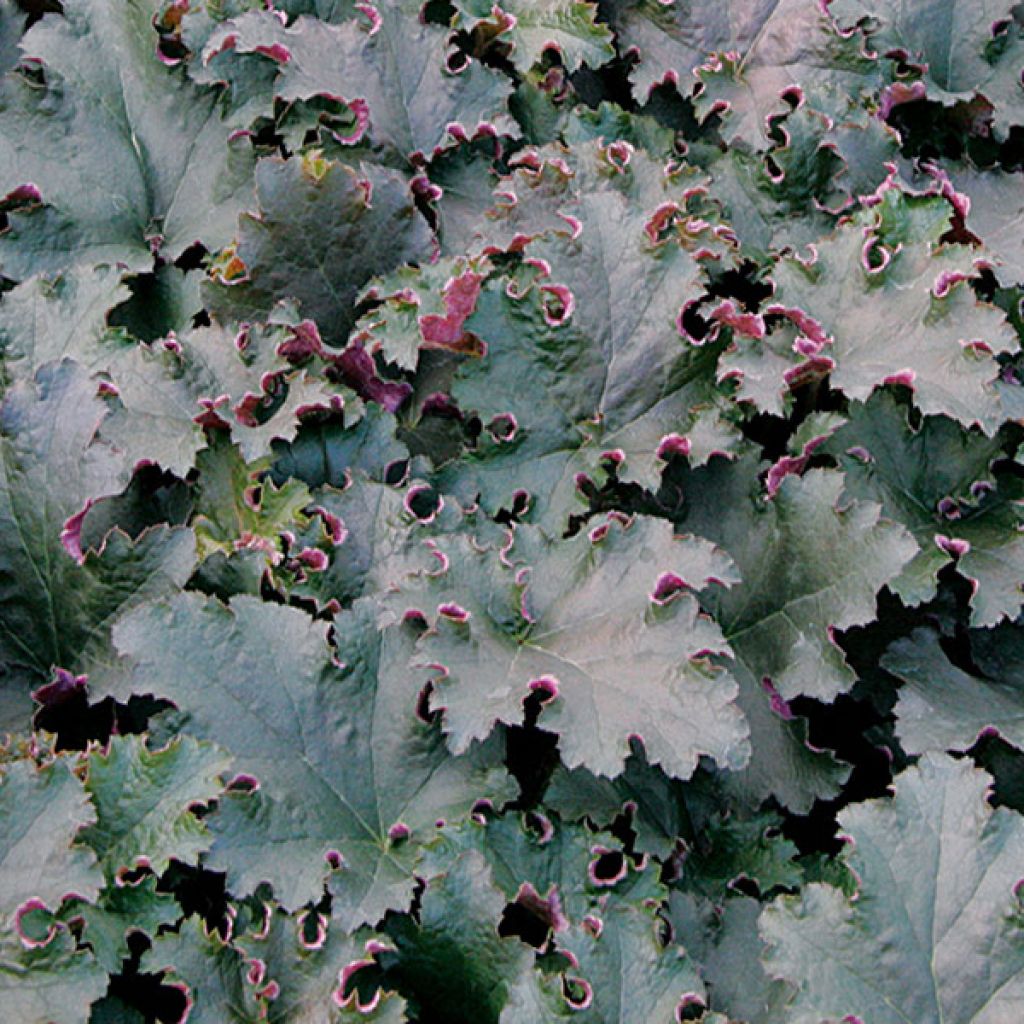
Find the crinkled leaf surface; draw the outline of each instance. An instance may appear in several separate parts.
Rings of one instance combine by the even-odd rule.
[[[133,1024],[187,1016],[190,1024],[681,1022],[712,1024],[1015,1024],[1022,1010],[1021,851],[1021,440],[1024,421],[1019,193],[1024,102],[1024,19],[1011,2],[794,0],[174,0],[0,0],[0,891],[0,1017],[49,1024]]]
[[[694,491],[695,505],[684,509],[681,524],[715,540],[735,559],[741,582],[735,589],[710,591],[707,600],[739,660],[758,681],[768,680],[784,699],[805,695],[828,699],[852,685],[854,677],[831,633],[872,620],[877,593],[915,553],[917,545],[903,528],[882,518],[879,506],[871,502],[841,503],[843,476],[826,470],[810,470],[804,476],[785,475],[773,496],[753,488],[729,495],[733,515],[724,519],[710,494]],[[716,474],[720,487],[750,479],[750,458],[731,467],[721,467]]]
[[[136,685],[175,702],[187,716],[187,731],[202,739],[213,739],[233,756],[235,769],[259,780],[257,792],[228,794],[208,822],[216,836],[212,862],[227,868],[233,885],[246,892],[269,880],[284,905],[294,906],[315,895],[329,878],[338,914],[348,925],[377,919],[386,909],[406,903],[413,887],[411,871],[420,837],[426,835],[437,818],[468,809],[480,796],[501,793],[504,773],[492,747],[452,759],[436,731],[416,716],[417,686],[404,669],[410,649],[404,626],[380,634],[365,604],[338,620],[338,668],[325,641],[325,628],[298,611],[239,596],[227,607],[195,594],[183,594],[169,602],[150,604],[121,620],[114,632],[118,650],[134,662]]]
[[[1021,488],[1014,474],[993,472],[993,463],[1004,454],[1000,444],[976,431],[966,431],[946,416],[925,416],[916,430],[910,426],[907,410],[886,393],[879,393],[863,405],[853,404],[849,422],[824,443],[823,450],[835,455],[845,474],[844,494],[849,498],[879,502],[886,517],[906,527],[918,542],[919,551],[889,587],[910,605],[933,598],[939,571],[955,559],[958,571],[973,582],[971,624],[984,627],[1016,614],[1024,600],[1024,539],[1019,532]]]
[[[676,776],[689,777],[702,753],[726,766],[740,767],[747,757],[746,730],[733,702],[737,690],[728,674],[710,663],[708,654],[729,652],[716,625],[702,614],[689,593],[663,594],[661,588],[721,586],[734,580],[730,561],[711,544],[693,537],[676,538],[669,523],[643,519],[624,525],[614,520],[592,532],[555,544],[534,528],[519,529],[510,557],[494,549],[478,549],[462,537],[436,545],[447,565],[436,577],[422,571],[400,603],[411,609],[429,601],[435,624],[417,646],[417,663],[440,668],[434,704],[444,709],[445,729],[455,751],[490,733],[496,720],[515,723],[522,718],[522,701],[534,689],[548,696],[541,723],[560,734],[562,758],[570,768],[583,764],[598,774],[617,776],[629,751],[629,737],[639,735],[649,758]]]
[[[149,865],[158,875],[165,870],[171,856],[188,862],[209,847],[210,837],[201,820],[192,811],[192,806],[207,803],[220,793],[222,786],[217,777],[227,771],[231,760],[211,745],[187,736],[177,738],[162,749],[150,751],[139,736],[112,737],[107,751],[94,751],[89,755],[86,786],[96,810],[97,820],[80,836],[98,855],[108,874],[138,865]]]
[[[430,880],[424,892],[418,923],[407,917],[396,918],[387,932],[396,946],[395,963],[388,972],[398,981],[429,992],[429,1006],[420,1008],[454,1022],[478,1021],[496,1024],[516,978],[528,969],[532,956],[527,946],[515,938],[500,937],[495,923],[505,903],[481,854],[471,850],[454,860],[447,872]]]
[[[627,904],[613,909],[588,927],[581,926],[558,938],[559,948],[570,954],[575,962],[561,975],[545,976],[538,971],[522,981],[512,994],[500,1024],[577,1020],[595,1024],[634,1024],[654,1020],[670,1020],[690,1005],[703,1005],[703,986],[695,967],[678,946],[664,945],[658,937],[658,923],[650,912]]]
[[[863,25],[871,47],[882,53],[900,49],[924,66],[930,79],[939,89],[949,93],[965,93],[977,88],[991,73],[991,66],[985,58],[986,43],[991,39],[994,24],[1009,17],[1006,5],[1000,0],[983,0],[979,4],[962,0],[913,0],[906,2],[865,3],[861,0],[840,0],[830,6],[830,12],[840,26]]]
[[[194,540],[186,529],[161,527],[146,532],[134,543],[120,531],[111,533],[99,554],[90,550],[79,564],[61,542],[66,521],[84,509],[88,501],[122,489],[126,476],[120,454],[95,438],[106,409],[85,372],[70,360],[44,366],[34,378],[20,381],[9,391],[0,414],[2,427],[3,475],[0,484],[0,602],[3,608],[1,649],[6,670],[3,686],[13,695],[27,692],[27,684],[43,682],[53,666],[84,672],[107,656],[109,626],[119,611],[148,596],[169,592],[186,582],[194,561]]]
[[[995,731],[1017,747],[1024,745],[1023,707],[1019,672],[1024,659],[1021,630],[1017,625],[1003,624],[981,641],[1000,660],[993,666],[994,672],[981,675],[965,671],[951,662],[945,653],[935,632],[922,628],[891,646],[881,661],[883,667],[901,680],[900,696],[896,706],[897,732],[904,747],[911,753],[969,749],[984,731]]]
[[[161,927],[175,924],[180,916],[180,908],[172,894],[157,891],[157,878],[146,877],[128,884],[107,884],[96,902],[71,901],[62,915],[66,921],[81,918],[84,922],[84,936],[99,963],[112,975],[120,970],[123,960],[131,955],[129,936],[140,932],[154,938]]]
[[[25,950],[16,939],[5,937],[0,944],[0,993],[6,1013],[11,1014],[13,1019],[26,1024],[87,1024],[89,1005],[106,991],[108,980],[106,972],[89,952],[76,950],[74,940],[63,928],[47,945],[40,949]]]
[[[160,244],[173,259],[198,240],[215,249],[229,240],[236,214],[251,195],[252,148],[245,135],[231,140],[232,133],[246,125],[244,113],[228,111],[218,91],[197,89],[176,70],[168,69],[158,60],[152,20],[161,7],[157,0],[130,0],[113,6],[100,0],[68,0],[62,17],[45,17],[22,40],[23,54],[43,63],[47,80],[43,86],[21,72],[5,77],[0,104],[0,192],[31,182],[52,210],[17,215],[0,252],[7,274],[15,276],[87,262],[121,261],[136,269],[149,269],[152,245]]]
[[[247,958],[246,964],[260,963],[264,966],[259,988],[276,985],[279,990],[273,1000],[267,999],[269,1020],[304,1024],[332,1016],[344,1022],[363,1020],[376,1024],[400,1024],[404,1019],[405,1001],[395,993],[376,989],[364,983],[356,966],[373,967],[372,942],[384,944],[380,938],[369,938],[362,930],[348,935],[339,922],[319,913],[301,913],[297,918],[267,904],[259,927],[237,937],[235,943]],[[343,990],[348,978],[359,996]],[[338,1003],[347,999],[347,1005],[339,1010]]]
[[[516,429],[491,443],[483,436],[467,459],[444,470],[444,483],[469,502],[480,496],[488,509],[508,505],[515,490],[527,490],[534,502],[533,518],[551,530],[563,529],[566,516],[574,511],[573,479],[605,450],[621,456],[623,475],[649,485],[657,479],[666,440],[685,444],[700,462],[716,451],[732,451],[738,440],[715,388],[715,352],[685,344],[676,323],[682,309],[705,292],[704,259],[731,260],[728,234],[687,208],[702,192],[699,178],[664,174],[662,168],[630,146],[620,151],[594,143],[581,146],[573,169],[555,154],[537,172],[517,174],[503,184],[498,212],[511,209],[483,231],[509,245],[517,237],[533,237],[526,250],[541,275],[485,288],[465,327],[488,346],[484,358],[464,364],[451,391],[461,407],[478,415],[485,424],[510,415]],[[577,454],[589,438],[594,450]]]
[[[110,348],[103,343],[110,309],[129,297],[129,291],[113,268],[101,267],[73,267],[61,273],[34,276],[6,294],[0,310],[0,350],[8,364],[22,364],[16,369],[25,377],[46,363],[69,356],[88,369],[102,368]]]
[[[475,61],[450,62],[449,31],[411,16],[400,4],[367,5],[357,18],[336,24],[302,16],[286,30],[270,12],[252,12],[224,25],[208,40],[204,54],[208,60],[232,37],[235,53],[279,46],[287,53],[276,87],[276,94],[287,103],[322,96],[364,106],[372,139],[404,156],[429,155],[449,141],[449,125],[459,125],[465,135],[473,136],[481,125],[495,125],[513,134],[516,126],[504,109],[512,86],[490,69]]]
[[[96,814],[85,789],[66,758],[59,758],[41,767],[28,760],[19,760],[8,766],[0,783],[0,818],[4,823],[0,852],[0,913],[8,920],[18,906],[34,899],[40,900],[52,910],[56,910],[64,897],[74,894],[85,899],[94,899],[103,880],[93,851],[75,841],[80,829],[95,822]]]
[[[574,71],[584,62],[595,68],[613,58],[612,35],[607,27],[596,22],[597,4],[575,0],[504,0],[496,6],[487,0],[459,0],[456,6],[468,26],[481,27],[487,37],[495,36],[499,42],[510,47],[509,58],[520,72],[525,72],[542,57],[544,49],[557,49],[567,69]]]
[[[239,224],[237,256],[246,269],[242,280],[210,284],[206,301],[220,317],[246,319],[266,316],[281,297],[295,300],[303,316],[315,320],[327,344],[343,345],[355,320],[354,303],[363,285],[376,275],[429,254],[431,235],[426,221],[414,207],[410,191],[402,176],[386,168],[367,165],[358,170],[342,164],[317,165],[315,161],[266,159],[256,166],[258,214],[243,214]]]
[[[830,382],[850,398],[864,401],[876,387],[893,380],[911,386],[918,407],[926,414],[945,414],[967,425],[980,424],[991,434],[1002,419],[994,380],[998,371],[990,353],[1016,347],[1001,311],[977,299],[968,282],[975,270],[970,248],[937,244],[945,228],[942,199],[905,200],[890,190],[880,213],[851,221],[818,246],[816,256],[809,264],[792,257],[780,262],[773,275],[776,284],[773,305],[797,309],[811,321],[801,328],[811,341],[805,352],[831,362]]]

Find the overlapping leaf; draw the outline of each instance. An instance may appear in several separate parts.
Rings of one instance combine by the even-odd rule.
[[[762,914],[760,928],[770,947],[766,959],[768,974],[789,979],[800,986],[786,1016],[796,1024],[853,1016],[886,1024],[907,1021],[994,1022],[1017,1012],[1024,968],[1018,885],[1024,830],[1015,812],[985,805],[988,776],[970,765],[931,754],[896,779],[896,795],[852,808],[840,814],[840,825],[856,842],[846,856],[859,881],[855,902],[827,884],[809,884],[799,896],[782,897]]]
[[[585,765],[599,774],[617,776],[629,751],[628,738],[639,735],[649,758],[680,778],[691,775],[701,754],[711,755],[723,766],[739,767],[748,755],[743,719],[732,704],[736,691],[728,674],[712,664],[709,655],[729,653],[716,625],[700,613],[696,600],[686,590],[733,583],[732,564],[711,543],[692,537],[674,537],[670,524],[645,519],[626,524],[613,520],[568,541],[552,542],[536,529],[519,528],[510,552],[477,547],[465,536],[435,542],[441,570],[423,570],[403,585],[398,604],[403,610],[429,614],[434,626],[417,645],[416,664],[439,668],[434,704],[444,709],[445,728],[455,751],[490,733],[496,721],[519,722],[525,697],[537,690],[545,702],[543,725],[560,732],[562,756],[568,766]]]
[[[115,8],[99,0],[68,0],[61,17],[45,17],[22,39],[22,54],[42,63],[46,82],[40,84],[24,71],[5,77],[0,102],[0,193],[31,184],[47,207],[14,215],[11,232],[0,247],[6,275],[21,278],[39,270],[57,270],[79,263],[122,262],[135,269],[150,269],[153,248],[162,248],[172,259],[197,241],[217,249],[230,238],[237,213],[251,198],[252,147],[241,129],[247,127],[246,112],[229,110],[218,91],[198,89],[154,57],[157,38],[152,23],[161,5],[155,0],[132,0]]]
[[[116,646],[136,665],[133,685],[174,701],[187,716],[187,731],[201,739],[213,739],[233,756],[235,769],[258,781],[258,790],[229,793],[208,822],[216,836],[213,861],[227,868],[233,885],[245,892],[268,880],[285,906],[295,906],[315,895],[326,881],[335,893],[337,912],[348,925],[376,919],[386,910],[409,900],[418,843],[438,818],[470,808],[477,799],[502,793],[504,782],[494,743],[454,760],[446,751],[439,735],[416,715],[415,691],[404,668],[410,650],[405,626],[380,634],[365,604],[337,623],[338,668],[325,641],[325,629],[294,609],[279,608],[248,597],[236,598],[228,608],[198,595],[182,594],[168,602],[147,605],[121,620],[115,630]]]
[[[119,611],[149,597],[171,592],[186,581],[194,563],[194,542],[190,531],[163,526],[146,532],[134,543],[121,531],[111,533],[100,551],[81,552],[76,518],[92,500],[120,491],[127,479],[122,455],[95,437],[106,411],[84,369],[69,361],[46,364],[34,378],[20,381],[9,390],[1,412],[3,476],[0,485],[0,598],[3,607],[2,654],[6,671],[3,683],[6,726],[20,728],[28,723],[11,716],[26,712],[29,684],[42,684],[56,665],[73,672],[87,672],[108,655],[110,624]]]

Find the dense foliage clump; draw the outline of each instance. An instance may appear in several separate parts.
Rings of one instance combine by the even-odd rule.
[[[225,0],[0,0],[0,813],[0,1017],[11,1024],[418,1022],[422,1024],[673,1024],[1012,1024],[1024,1017],[1024,354],[1024,12],[1004,0]]]

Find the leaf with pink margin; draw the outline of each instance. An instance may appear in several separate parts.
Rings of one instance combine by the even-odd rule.
[[[369,1024],[403,1024],[406,1003],[399,995],[376,988],[364,980],[376,965],[376,958],[391,948],[384,936],[367,928],[348,934],[339,921],[318,910],[305,909],[290,915],[274,903],[264,903],[254,924],[234,937],[234,945],[245,955],[246,983],[257,989],[269,989],[274,993],[271,1019],[298,1022],[325,1020],[344,1022],[365,1021]]]
[[[785,1016],[793,1024],[813,1024],[843,1017],[883,1024],[932,1021],[953,1024],[993,1024],[1014,1018],[1024,990],[1020,865],[1024,854],[1024,826],[1016,812],[987,804],[991,778],[968,762],[928,753],[917,764],[895,777],[895,794],[848,807],[838,815],[842,833],[850,837],[843,859],[857,878],[857,894],[852,900],[828,884],[811,883],[796,895],[781,896],[763,911],[758,925],[768,947],[764,959],[768,976],[792,981],[798,988]]]
[[[509,49],[508,58],[520,73],[524,74],[541,59],[546,49],[556,50],[568,72],[576,71],[585,62],[591,68],[597,68],[614,58],[613,37],[607,26],[597,21],[598,8],[596,4],[574,0],[501,0],[497,4],[489,0],[456,0],[455,6],[466,28]]]
[[[953,166],[945,165],[953,189],[968,200],[969,206],[965,220],[967,230],[982,240],[994,263],[993,272],[1001,284],[1008,287],[1024,283],[1024,201],[1018,176],[993,168],[982,171],[970,165]]]
[[[391,917],[384,927],[396,950],[389,958],[388,980],[403,988],[416,992],[425,1008],[438,1020],[465,1019],[464,1008],[472,1006],[474,1020],[495,1024],[507,1001],[510,988],[532,966],[533,954],[529,947],[514,937],[500,937],[497,927],[506,899],[494,883],[491,870],[481,854],[471,849],[450,862],[445,873],[427,880],[417,920],[405,915]]]
[[[493,70],[463,55],[461,67],[453,64],[448,29],[409,16],[398,4],[366,4],[358,19],[335,25],[304,16],[285,29],[272,12],[251,12],[224,23],[208,40],[202,57],[206,61],[232,38],[234,50],[252,50],[258,45],[281,47],[288,59],[280,63],[275,95],[287,103],[319,97],[337,98],[354,109],[361,103],[366,112],[370,139],[406,159],[418,154],[427,158],[457,139],[484,133],[518,135],[518,126],[505,110],[512,85]]]
[[[83,831],[80,839],[95,851],[110,881],[126,868],[149,867],[157,876],[164,873],[172,857],[184,863],[194,863],[213,840],[201,819],[192,812],[193,805],[205,805],[221,794],[231,758],[211,744],[199,742],[189,736],[177,736],[164,747],[152,751],[139,736],[112,736],[105,750],[91,750],[87,757],[86,787],[96,810],[96,821]]]
[[[238,445],[231,444],[220,432],[211,433],[209,445],[200,452],[196,460],[199,476],[193,522],[199,556],[202,560],[219,551],[229,556],[234,552],[250,550],[263,553],[268,566],[279,565],[284,555],[287,535],[307,525],[309,518],[304,511],[311,501],[310,491],[301,480],[290,478],[279,487],[261,476],[265,465],[258,461],[250,465],[242,457]]]
[[[594,832],[584,825],[569,824],[539,812],[522,814],[510,813],[485,818],[477,815],[445,827],[426,849],[419,869],[425,879],[443,875],[460,855],[472,850],[480,854],[489,866],[495,884],[507,901],[532,914],[555,941],[572,923],[581,924],[585,917],[613,900],[617,902],[661,901],[665,894],[656,865],[650,860],[631,860],[620,842],[608,832]]]
[[[416,694],[406,670],[415,631],[409,625],[379,632],[373,607],[364,603],[338,616],[333,627],[337,651],[327,645],[327,626],[294,609],[239,596],[227,607],[196,594],[184,593],[168,602],[151,604],[122,619],[115,628],[115,643],[135,668],[119,692],[148,691],[173,701],[187,716],[187,732],[201,739],[213,739],[232,756],[246,783],[228,791],[205,821],[216,837],[210,864],[227,873],[232,891],[250,892],[267,880],[284,906],[297,907],[329,885],[336,915],[346,928],[377,919],[388,909],[405,907],[411,897],[419,844],[431,834],[437,820],[467,811],[483,796],[501,803],[510,793],[498,740],[455,759],[446,750],[440,732],[417,715]]]
[[[730,561],[714,546],[696,537],[676,537],[669,523],[646,519],[624,524],[615,518],[567,541],[552,542],[535,527],[517,527],[510,552],[480,547],[464,534],[434,541],[441,564],[395,581],[399,591],[388,600],[393,615],[416,608],[433,623],[416,647],[415,665],[437,669],[431,706],[444,710],[444,729],[455,752],[490,734],[497,721],[513,724],[522,720],[524,699],[534,691],[542,698],[541,727],[559,732],[561,756],[568,766],[584,765],[600,775],[617,776],[629,751],[629,737],[640,736],[649,758],[675,777],[689,778],[701,754],[713,757],[722,767],[740,767],[749,755],[745,725],[733,702],[737,690],[728,673],[712,664],[711,653],[729,654],[715,622],[702,615],[690,591],[727,585],[736,580]]]
[[[79,264],[122,263],[134,271],[150,271],[155,247],[172,260],[199,240],[215,250],[229,241],[237,213],[251,200],[253,149],[244,130],[256,112],[253,108],[229,108],[220,90],[202,90],[156,58],[153,22],[163,4],[157,0],[112,6],[100,0],[70,0],[62,5],[63,16],[39,19],[22,39],[22,56],[40,61],[45,69],[45,86],[17,70],[4,79],[0,121],[0,194],[31,181],[49,206],[16,213],[0,244],[6,274],[18,279]]]
[[[978,423],[990,435],[1005,419],[994,383],[999,371],[993,353],[1016,348],[1016,339],[1001,310],[976,298],[969,282],[978,272],[975,252],[963,246],[938,244],[948,224],[941,214],[953,215],[945,200],[938,197],[911,198],[891,188],[884,192],[881,203],[846,222],[832,238],[822,241],[810,263],[792,257],[782,260],[772,274],[777,289],[766,312],[797,310],[817,332],[807,336],[816,349],[814,355],[831,360],[830,384],[848,397],[862,402],[883,383],[901,383],[913,389],[915,403],[925,414],[945,414],[968,426]],[[794,368],[802,357],[794,353]]]
[[[697,531],[715,541],[734,558],[742,582],[734,588],[708,591],[703,602],[719,623],[737,658],[757,681],[767,679],[784,701],[803,694],[827,701],[852,686],[856,679],[832,633],[871,621],[875,613],[877,592],[900,572],[918,550],[916,543],[904,528],[883,518],[880,506],[872,502],[840,503],[844,475],[820,468],[782,478],[773,496],[757,492],[755,458],[748,456],[731,466],[712,466],[706,491],[680,516],[680,526]],[[747,492],[728,496],[729,505],[717,505],[721,487]],[[730,517],[721,517],[722,506],[734,509]],[[691,487],[703,478],[693,476]]]
[[[865,48],[884,55],[896,51],[904,55],[904,63],[921,69],[930,94],[948,102],[970,97],[973,92],[985,90],[985,84],[993,74],[987,53],[995,24],[1013,21],[1004,0],[946,0],[938,7],[929,0],[870,2],[863,0],[832,0],[828,10],[842,32],[862,35]]]
[[[121,451],[132,466],[155,464],[183,478],[193,466],[196,454],[203,444],[202,429],[196,421],[203,411],[178,370],[176,355],[158,346],[137,345],[112,353],[103,366],[112,379],[111,390],[116,390],[116,395],[110,403],[110,412],[102,425],[102,437]]]
[[[1005,23],[998,42],[991,47],[996,52],[991,60],[993,69],[990,75],[980,86],[979,90],[992,108],[992,122],[996,134],[1006,140],[1014,128],[1024,123],[1024,113],[1020,107],[1024,96],[1024,44],[1018,24],[1012,20]]]
[[[865,404],[851,404],[849,424],[835,433],[821,449],[834,457],[845,474],[844,494],[851,499],[878,501],[887,517],[905,526],[919,543],[919,552],[888,585],[908,606],[933,599],[941,570],[954,562],[959,573],[971,582],[970,625],[990,627],[1006,617],[1015,618],[1024,600],[1024,538],[1021,534],[1024,488],[1013,471],[994,471],[1005,454],[999,435],[991,440],[976,430],[966,431],[948,417],[923,417],[915,429],[908,420],[909,411],[886,393],[877,393]]]
[[[497,416],[511,415],[518,429],[494,446],[482,436],[475,450],[444,468],[441,483],[467,504],[479,499],[489,514],[512,505],[516,491],[526,491],[533,503],[530,518],[553,533],[564,529],[569,515],[580,510],[575,487],[580,473],[589,473],[606,452],[612,452],[622,478],[655,487],[666,457],[688,451],[696,461],[736,449],[739,437],[726,396],[715,387],[715,353],[680,337],[679,318],[683,309],[706,293],[708,267],[731,268],[735,254],[732,235],[704,197],[704,177],[690,171],[668,171],[626,143],[586,142],[572,153],[555,146],[524,160],[524,167],[504,183],[513,218],[504,231],[531,231],[517,241],[527,259],[503,286],[499,279],[486,285],[466,326],[487,345],[483,358],[462,364],[451,390],[462,411],[477,414],[485,425]]]
[[[420,349],[431,348],[478,355],[481,349],[480,341],[465,329],[466,320],[474,313],[483,283],[492,269],[486,260],[445,259],[419,267],[405,267],[372,282],[363,294],[363,300],[372,300],[380,303],[357,322],[356,328],[365,345],[372,351],[379,351],[387,361],[407,370],[416,370]]]
[[[697,964],[676,944],[661,941],[661,920],[648,908],[628,903],[600,911],[557,938],[556,948],[566,964],[561,971],[548,973],[540,968],[523,977],[512,991],[500,1024],[519,1024],[528,1020],[544,1024],[571,1019],[590,1024],[646,1024],[651,1021],[684,1020],[683,1011],[694,1013],[707,1006],[705,990]]]
[[[80,829],[96,822],[96,812],[81,781],[74,772],[73,758],[60,757],[40,766],[25,758],[7,765],[0,783],[0,818],[5,824],[0,846],[0,915],[9,925],[19,906],[36,899],[55,912],[65,898],[95,899],[104,880],[93,851],[77,840]]]
[[[185,1001],[184,1019],[190,1024],[220,1024],[241,1013],[253,1020],[265,1015],[273,1002],[258,993],[257,986],[247,984],[245,962],[242,954],[230,941],[226,942],[217,931],[208,932],[201,916],[195,915],[182,922],[177,932],[169,931],[157,936],[142,957],[147,973],[162,975],[162,984],[179,990]]]
[[[929,628],[921,628],[889,647],[881,661],[881,667],[902,681],[895,709],[897,734],[904,749],[912,755],[928,751],[966,751],[982,736],[997,734],[1018,748],[1024,746],[1024,695],[1019,684],[1020,672],[1024,662],[1021,626],[1005,623],[993,629],[970,634],[982,666],[981,671],[967,671],[951,662],[941,646],[940,637]]]
[[[0,939],[0,1000],[10,1020],[34,1024],[88,1024],[91,1004],[106,992],[109,982],[108,974],[88,950],[77,950],[75,940],[67,929],[62,927],[56,933],[53,939],[41,948],[27,949],[16,939],[6,936]]]
[[[129,476],[123,455],[96,437],[107,410],[84,368],[66,361],[43,366],[33,379],[18,381],[8,392],[0,413],[0,656],[8,669],[0,686],[0,729],[27,730],[32,709],[28,691],[48,681],[55,666],[78,675],[109,660],[109,628],[114,615],[136,602],[183,586],[194,566],[195,546],[190,530],[157,527],[143,533],[134,543],[121,531],[110,532],[99,551],[81,551],[81,516],[95,499],[121,491]]]
[[[609,21],[618,36],[620,48],[637,49],[640,61],[630,77],[640,99],[645,99],[652,87],[667,79],[687,89],[690,72],[703,62],[710,52],[735,52],[754,69],[766,71],[762,79],[755,79],[755,87],[774,99],[789,82],[788,76],[800,81],[807,68],[834,67],[839,71],[854,61],[845,52],[831,22],[816,3],[807,4],[799,0],[740,0],[724,7],[709,0],[683,4],[661,0],[613,0],[608,6]]]
[[[398,171],[365,163],[357,169],[312,154],[285,160],[270,158],[259,161],[256,171],[258,213],[244,213],[239,220],[236,258],[245,268],[241,279],[215,277],[204,286],[204,298],[211,313],[221,321],[265,319],[281,299],[293,299],[301,316],[315,322],[326,345],[342,347],[355,323],[355,302],[369,280],[404,263],[429,257],[434,240],[427,222],[415,207],[409,183]]]
[[[82,926],[82,934],[100,965],[111,975],[119,973],[125,959],[131,956],[131,944],[139,940],[133,937],[142,933],[154,939],[162,928],[174,926],[181,919],[181,908],[172,894],[158,890],[158,877],[150,875],[106,885],[95,902],[72,900],[63,906],[60,917],[63,922]]]

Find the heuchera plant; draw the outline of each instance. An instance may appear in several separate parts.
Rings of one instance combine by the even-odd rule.
[[[1024,316],[1024,12],[1000,0],[0,0],[0,887],[0,1014],[5,1024],[323,1024],[346,1021],[442,1024],[1014,1024],[1024,1018]]]

